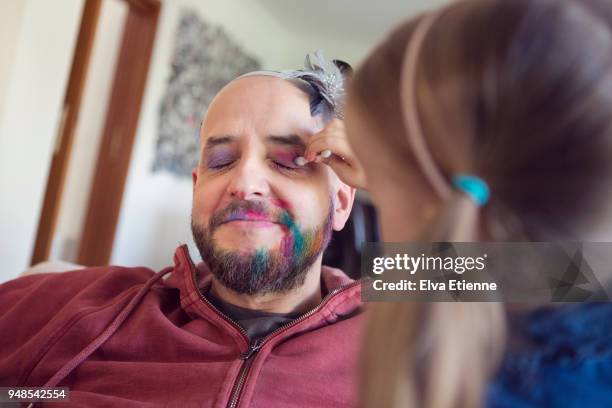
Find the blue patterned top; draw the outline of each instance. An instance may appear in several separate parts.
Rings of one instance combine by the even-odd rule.
[[[487,408],[525,408],[539,407],[554,408],[595,407],[599,408],[612,407],[612,303],[589,303],[541,309],[511,322],[512,337],[523,345],[516,347],[509,346],[498,373],[488,390]]]

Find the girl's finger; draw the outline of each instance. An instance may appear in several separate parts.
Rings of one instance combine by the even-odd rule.
[[[353,155],[352,151],[346,139],[341,137],[326,136],[328,137],[321,137],[311,141],[308,146],[304,156],[309,161],[313,161],[317,155],[321,154],[326,151],[328,151],[325,158],[331,157],[332,153],[342,157],[352,157]]]

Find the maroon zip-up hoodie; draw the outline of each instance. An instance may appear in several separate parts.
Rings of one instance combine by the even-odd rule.
[[[299,407],[345,407],[355,405],[357,353],[361,326],[360,284],[336,269],[323,267],[321,281],[324,298],[319,306],[258,341],[250,343],[242,329],[212,306],[198,289],[210,284],[211,276],[200,263],[196,268],[189,257],[187,247],[183,245],[176,250],[173,266],[156,273],[146,268],[101,267],[69,272],[41,274],[25,276],[0,285],[0,386],[47,387],[70,387],[69,403],[38,403],[34,406],[133,407]]]

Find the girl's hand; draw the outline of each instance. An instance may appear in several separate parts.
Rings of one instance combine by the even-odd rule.
[[[350,146],[347,137],[344,124],[340,119],[334,118],[322,131],[316,134],[311,137],[305,152],[304,157],[296,158],[296,164],[302,165],[311,162],[328,164],[343,182],[353,187],[364,189],[366,188],[366,178],[363,168],[357,159]]]

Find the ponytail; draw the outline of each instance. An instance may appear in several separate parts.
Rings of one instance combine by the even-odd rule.
[[[371,305],[366,327],[362,365],[363,380],[361,386],[362,395],[361,404],[363,408],[385,407],[458,408],[469,408],[481,406],[486,384],[497,366],[504,349],[506,324],[504,306],[498,303],[429,303],[407,302],[403,303],[379,303]],[[488,186],[477,177],[463,175],[453,181],[456,188],[451,186],[436,163],[426,143],[418,113],[415,87],[418,56],[428,32],[440,16],[439,12],[422,17],[417,25],[406,50],[401,78],[401,96],[404,124],[411,148],[423,174],[442,200],[443,204],[430,230],[425,232],[424,240],[434,242],[470,242],[479,240],[480,206],[488,200]]]

